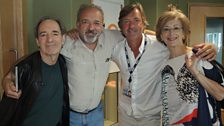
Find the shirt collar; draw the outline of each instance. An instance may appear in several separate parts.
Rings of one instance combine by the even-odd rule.
[[[102,32],[99,37],[98,40],[97,46],[99,47],[103,47],[105,43],[105,38],[106,40],[105,35],[103,31]]]
[[[142,33],[142,37],[141,46],[140,44],[139,50],[140,54],[142,54],[145,47],[144,48],[145,44],[145,40],[147,42],[146,38],[147,39],[145,36],[147,36]],[[127,43],[127,40],[125,38],[124,41],[126,44],[125,45],[128,50],[132,50],[131,49]]]
[[[145,44],[144,44],[146,40],[144,39],[146,39],[144,34],[142,34],[142,40],[141,44],[139,48],[139,52],[142,53],[143,53],[144,48]]]

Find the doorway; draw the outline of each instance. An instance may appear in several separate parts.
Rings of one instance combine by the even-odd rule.
[[[224,43],[223,45],[224,40],[223,42],[224,38],[223,36],[224,30],[224,17],[207,17],[206,20],[206,32],[205,41],[211,43],[215,44],[217,48],[217,52],[218,52],[216,60],[220,63],[223,64],[224,62],[223,49]]]
[[[224,45],[223,36],[224,16],[224,4],[190,4],[189,7],[189,15],[191,26],[191,32],[190,41],[189,45],[191,46],[195,44],[198,44],[204,42],[212,43],[216,45],[218,52],[217,59],[215,59],[221,63],[224,63],[223,47]]]
[[[102,103],[104,103],[104,125],[107,126],[113,126],[117,125],[118,121],[118,91],[120,83],[120,75],[118,66],[113,62],[111,61],[110,63],[110,67],[108,81],[105,87],[105,88],[102,99]],[[117,25],[119,13],[121,9],[124,5],[124,0],[92,0],[91,2],[101,7],[104,12],[105,29],[111,29],[118,30],[118,25]]]
[[[25,25],[24,18],[25,20],[25,15],[23,15],[23,5],[25,4],[26,0],[0,0],[0,76],[1,82],[3,77],[9,70],[9,69],[12,65],[18,58],[24,55],[27,49],[26,46],[27,33],[24,29]],[[0,88],[0,98],[2,93],[1,85]]]
[[[215,44],[217,48],[218,53],[217,58],[216,60],[223,64],[224,62],[224,56],[223,49],[224,43],[223,39],[224,25],[224,4],[190,4],[189,7],[189,15],[191,26],[191,30],[190,43],[187,44],[191,46],[197,44],[204,42],[209,42]],[[222,120],[224,123],[224,111],[222,108]]]

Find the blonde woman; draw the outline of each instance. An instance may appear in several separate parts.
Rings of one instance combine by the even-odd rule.
[[[158,20],[156,27],[156,36],[159,41],[163,43],[168,48],[170,52],[170,56],[168,61],[164,63],[164,67],[162,71],[162,101],[163,106],[162,117],[162,121],[163,125],[197,126],[220,126],[222,125],[221,121],[220,108],[218,101],[222,100],[224,96],[224,89],[222,84],[223,80],[219,72],[212,64],[207,61],[201,60],[193,54],[192,49],[186,45],[190,32],[190,27],[189,20],[181,11],[176,9],[174,6],[170,6],[170,10],[163,13]]]

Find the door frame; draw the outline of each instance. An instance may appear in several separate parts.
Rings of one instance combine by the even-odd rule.
[[[190,46],[201,43],[205,42],[206,24],[206,17],[224,17],[224,4],[220,4],[200,3],[189,3],[188,8],[188,12],[189,18],[191,25],[191,33],[188,45]]]
[[[8,3],[4,1],[2,1],[0,2],[1,6],[0,7],[3,6],[3,8],[0,9],[1,10],[0,15],[0,78],[2,83],[2,79],[4,76],[9,70],[9,68],[13,63],[9,62],[4,58],[7,58],[6,53],[10,53],[9,49],[16,49],[18,53],[18,57],[16,58],[19,58],[27,54],[28,50],[28,42],[27,23],[27,10],[26,8],[27,4],[27,0],[10,0],[12,6],[10,14],[11,12],[12,14],[12,23],[9,24],[13,27],[13,33],[9,33],[4,30],[8,30],[3,27],[5,22],[6,21],[3,22],[5,16],[2,15],[8,13],[4,11],[3,11],[4,5]],[[4,39],[3,34],[1,34],[5,32],[10,35],[8,36],[13,38],[13,44],[9,46],[11,47],[5,46],[7,41],[5,40]],[[0,87],[0,99],[1,97],[2,90],[0,85]]]
[[[4,52],[0,51],[0,67],[2,68],[3,66],[3,53]],[[2,51],[3,46],[2,48],[3,43],[2,45],[3,42],[2,41],[2,35],[0,32],[0,48]],[[0,70],[0,79],[2,80],[3,73],[3,69],[1,69]],[[1,18],[1,13],[0,16],[0,29],[2,29]],[[1,97],[1,87],[0,89],[0,99]],[[1,80],[1,82],[2,82],[2,81]]]

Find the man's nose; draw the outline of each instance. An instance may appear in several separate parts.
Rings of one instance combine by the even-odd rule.
[[[48,42],[51,42],[53,39],[51,34],[48,34],[47,37]]]
[[[134,27],[136,23],[134,21],[130,21],[129,23],[129,27]]]
[[[92,30],[96,27],[95,26],[94,23],[89,23],[89,29]]]

